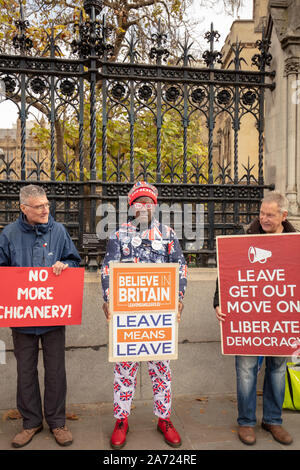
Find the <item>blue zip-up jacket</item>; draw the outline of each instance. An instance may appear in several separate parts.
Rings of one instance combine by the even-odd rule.
[[[18,219],[4,228],[0,235],[0,266],[27,267],[51,267],[56,261],[60,261],[69,265],[69,267],[78,267],[81,259],[65,227],[60,223],[56,222],[49,213],[49,219],[47,224],[29,225],[22,212]],[[46,327],[18,327],[17,330],[22,333],[41,334],[58,327],[52,326]]]

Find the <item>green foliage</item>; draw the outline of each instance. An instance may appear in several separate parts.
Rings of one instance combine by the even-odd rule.
[[[191,0],[124,0],[102,0],[107,12],[107,22],[113,28],[114,58],[116,60],[121,50],[126,31],[132,26],[137,27],[137,34],[147,42],[157,23],[161,19],[172,35],[172,21],[176,19],[176,26],[183,17],[185,7]],[[44,51],[52,32],[64,54],[67,50],[66,46],[74,38],[73,23],[78,22],[83,3],[83,0],[23,0],[26,16],[30,23],[26,34],[32,39],[35,52]],[[108,174],[118,174],[124,179],[128,177],[130,157],[130,125],[125,108],[115,107],[107,126],[107,148]],[[174,110],[170,110],[163,115],[161,134],[161,147],[162,175],[166,177],[173,172],[178,180],[182,178],[183,142],[183,128],[182,117]],[[155,117],[151,111],[145,108],[141,110],[135,118],[133,133],[135,168],[136,175],[142,170],[142,164],[151,175],[156,173],[157,131]],[[63,164],[69,165],[73,159],[72,171],[79,172],[79,128],[76,114],[66,114],[63,109],[56,123],[56,157],[61,169]],[[205,159],[207,151],[201,140],[201,121],[199,116],[188,123],[187,142],[188,172],[193,170],[193,165]],[[19,16],[19,2],[15,0],[0,0],[0,18],[2,26],[0,30],[0,45],[9,42],[17,31],[15,23]],[[89,168],[89,151],[90,117],[89,96],[86,92],[84,110],[84,173],[88,176]],[[98,90],[97,135],[97,166],[98,178],[102,177],[102,129],[101,84]],[[50,151],[50,129],[49,124],[45,126],[36,125],[32,130],[32,134],[41,147]],[[63,139],[58,139],[57,130]],[[83,19],[87,18],[83,11]]]
[[[113,181],[119,180],[124,181],[128,180],[130,172],[130,125],[127,112],[124,108],[117,107],[108,122],[106,131],[107,151],[107,173],[111,176]],[[161,132],[161,147],[162,177],[170,181],[171,173],[175,175],[174,181],[182,181],[183,175],[182,163],[184,150],[182,117],[175,110],[170,110],[164,114]],[[133,127],[133,148],[135,165],[134,170],[136,178],[143,170],[144,164],[148,173],[155,177],[156,171],[157,147],[157,128],[155,118],[152,112],[148,110],[142,110],[136,118]],[[207,161],[207,146],[201,141],[202,127],[200,116],[195,116],[189,123],[187,130],[187,174],[195,172],[193,165],[199,166]],[[64,153],[68,158],[68,162],[74,160],[72,168],[78,177],[79,173],[78,150],[78,144],[79,126],[75,119],[60,121],[64,134]],[[97,142],[97,177],[101,180],[102,174],[102,121],[101,106],[96,116]],[[89,174],[89,105],[86,101],[84,112],[85,116],[84,123],[84,142],[85,154],[84,173],[87,178]],[[31,132],[41,148],[50,148],[50,129],[41,127],[37,124]],[[207,175],[207,168],[203,169],[205,176]]]

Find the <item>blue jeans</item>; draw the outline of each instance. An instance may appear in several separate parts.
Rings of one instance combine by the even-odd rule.
[[[258,367],[258,357],[254,356],[236,356],[237,391],[238,411],[238,424],[241,426],[255,426],[256,422],[256,391]],[[285,387],[285,375],[287,358],[283,357],[265,357],[266,364],[263,391],[263,422],[270,424],[275,424],[280,425],[282,422],[282,407],[284,399]]]

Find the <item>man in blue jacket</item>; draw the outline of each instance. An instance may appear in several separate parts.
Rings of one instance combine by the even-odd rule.
[[[29,443],[35,434],[42,430],[43,415],[37,368],[40,339],[42,345],[45,374],[44,407],[45,420],[59,445],[70,445],[73,440],[72,435],[65,425],[66,380],[65,361],[65,326],[44,326],[42,327],[24,327],[12,328],[14,351],[17,362],[17,407],[23,418],[23,430],[16,435],[12,442],[13,447],[22,447]],[[49,202],[43,188],[35,185],[29,185],[22,188],[20,192],[20,206],[21,212],[17,221],[6,226],[0,234],[0,266],[43,267],[52,267],[54,274],[59,275],[69,267],[79,267],[80,257],[68,233],[62,224],[55,222],[49,211]]]

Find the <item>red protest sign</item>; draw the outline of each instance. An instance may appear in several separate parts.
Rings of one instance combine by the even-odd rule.
[[[18,267],[0,267],[0,274],[1,295],[0,302],[0,327],[47,326],[81,324],[82,305],[84,276],[84,268],[69,268],[64,271],[58,276],[53,274],[52,268]]]
[[[270,234],[217,237],[218,276],[219,284],[220,305],[222,312],[226,313],[226,319],[221,324],[222,353],[237,355],[292,356],[300,346],[300,234],[294,232],[288,234]]]

